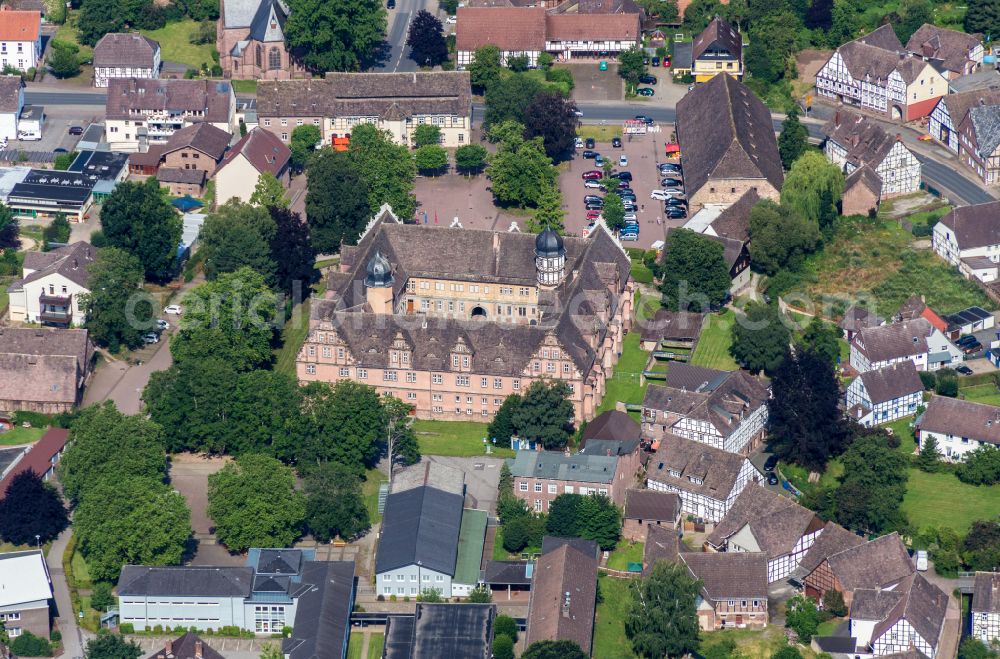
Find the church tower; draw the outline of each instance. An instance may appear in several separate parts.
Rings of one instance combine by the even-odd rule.
[[[554,287],[561,283],[564,277],[565,265],[565,250],[562,237],[549,227],[536,236],[535,245],[535,260],[537,281],[541,286]]]

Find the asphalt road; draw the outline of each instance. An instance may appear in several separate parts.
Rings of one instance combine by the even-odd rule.
[[[993,201],[994,197],[968,178],[952,163],[940,162],[918,153],[923,166],[923,179],[930,185],[942,191],[948,196],[969,204],[983,203]],[[577,106],[583,114],[583,121],[590,123],[604,121],[619,122],[639,114],[648,115],[657,122],[672,123],[676,120],[675,108],[653,106],[646,103],[626,103],[614,104],[581,103]],[[390,32],[390,43],[394,44],[392,54],[383,71],[415,71],[417,67],[414,62],[406,57],[408,51],[403,44],[410,16],[423,7],[426,0],[398,0],[398,7],[393,17]],[[60,105],[78,105],[97,106],[105,104],[106,94],[101,92],[53,92],[25,91],[25,104],[53,106]],[[820,127],[814,124],[805,123],[813,138],[821,138]],[[481,119],[484,109],[483,104],[474,104],[473,109],[473,120]],[[775,130],[780,131],[781,119],[774,119]]]
[[[396,9],[389,11],[389,25],[386,42],[391,45],[391,51],[387,60],[375,70],[382,72],[413,72],[419,69],[416,63],[409,58],[410,50],[405,44],[408,33],[410,21],[420,10],[425,9],[435,14],[436,7],[431,7],[428,0],[397,0]]]

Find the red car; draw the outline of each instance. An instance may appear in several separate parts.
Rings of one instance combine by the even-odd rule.
[[[603,176],[603,172],[599,170],[590,170],[582,174],[582,180],[600,180]]]
[[[590,210],[592,211],[588,211],[586,217],[588,221],[596,220],[600,217],[601,213],[595,210]]]

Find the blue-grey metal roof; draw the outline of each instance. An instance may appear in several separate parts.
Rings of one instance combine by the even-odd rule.
[[[279,42],[284,41],[283,28],[288,14],[277,0],[264,0],[259,6],[250,26],[250,39],[264,43]]]
[[[453,577],[455,570],[464,499],[461,495],[445,492],[432,487],[423,486],[401,492],[390,494],[387,498],[376,564],[376,574],[412,565],[418,565]]]
[[[929,353],[928,359],[929,363],[937,363],[948,362],[951,360],[952,356],[948,351],[941,352]]]
[[[118,582],[118,591],[120,596],[166,596],[189,597],[232,597],[245,598],[250,595],[253,578],[253,570],[248,567],[222,567],[200,566],[156,567],[127,565],[122,568]]]
[[[509,462],[512,475],[516,477],[528,477],[557,480],[599,483],[610,483],[613,479],[618,460],[617,456],[577,454],[567,455],[561,452],[537,451],[519,451],[513,461]]]
[[[346,654],[349,636],[350,614],[353,608],[355,592],[354,583],[354,573],[355,565],[353,561],[341,561],[323,562],[307,561],[304,566],[302,576],[304,584],[309,584],[310,588],[301,595],[297,604],[292,636],[283,642],[283,651],[289,659],[342,659]]]

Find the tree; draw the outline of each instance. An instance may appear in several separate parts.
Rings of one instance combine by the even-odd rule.
[[[335,463],[327,462],[311,469],[305,480],[304,492],[306,496],[305,519],[307,528],[318,541],[325,543],[338,536],[345,540],[352,540],[370,527],[368,512],[362,497],[361,482],[356,473],[348,467]]]
[[[824,593],[823,598],[823,602],[824,610],[836,617],[842,617],[847,615],[848,610],[841,593],[837,590],[831,588]]]
[[[47,542],[56,538],[69,524],[67,513],[58,491],[50,485],[42,481],[38,474],[29,469],[16,475],[9,483],[5,496],[0,501],[0,539],[15,545],[28,545]]]
[[[655,564],[647,578],[631,582],[631,600],[627,606],[625,621],[625,632],[631,643],[633,651],[640,656],[649,658],[678,657],[694,652],[698,647],[698,621],[695,603],[701,588],[701,582],[691,576],[681,563],[661,561]]]
[[[964,462],[959,464],[955,473],[962,482],[973,485],[994,485],[1000,482],[1000,449],[992,445],[984,444],[965,455]]]
[[[495,634],[492,645],[493,659],[514,659],[514,642],[509,636],[501,634]]]
[[[137,659],[143,654],[140,646],[120,635],[106,634],[100,634],[95,638],[88,640],[85,651],[85,659]]]
[[[178,363],[188,360],[203,360],[214,357],[228,362],[238,371],[246,371],[268,365],[273,358],[271,346],[275,331],[275,318],[278,311],[276,295],[266,286],[263,276],[247,267],[242,267],[234,272],[222,274],[218,278],[195,287],[184,298],[185,311],[181,328],[171,341],[170,348],[174,361]]]
[[[642,49],[636,46],[622,51],[619,55],[618,75],[626,81],[630,88],[634,88],[638,84],[639,78],[647,72],[646,63],[646,54]]]
[[[492,85],[501,79],[502,67],[500,49],[494,45],[487,45],[479,48],[474,52],[472,61],[468,67],[472,86],[484,92],[488,91]]]
[[[662,281],[660,287],[665,308],[675,311],[687,311],[692,310],[709,311],[713,306],[720,305],[726,300],[731,284],[728,267],[724,258],[723,245],[719,242],[690,230],[679,229],[669,231],[664,248]]]
[[[348,153],[322,149],[311,164],[308,177],[305,204],[306,216],[315,248],[320,253],[338,253],[342,242],[354,245],[373,214],[367,179],[353,163]]]
[[[683,27],[686,32],[697,34],[703,31],[714,17],[723,13],[724,7],[719,0],[692,0],[691,4],[685,9],[684,14]]]
[[[397,462],[407,465],[414,464],[420,460],[419,446],[412,426],[411,415],[415,408],[392,395],[386,395],[381,398],[381,410],[385,425],[385,433],[386,455],[388,459],[390,470],[389,478],[391,486],[393,467]]]
[[[50,48],[50,53],[46,60],[47,66],[54,76],[59,79],[64,79],[74,77],[80,73],[80,67],[77,54],[79,47],[74,44],[70,44],[59,41],[53,41]]]
[[[0,249],[12,249],[16,250],[20,247],[19,232],[19,224],[17,218],[7,205],[0,203]]]
[[[573,431],[574,407],[568,398],[572,392],[568,385],[558,380],[552,381],[537,380],[530,385],[521,402],[512,415],[512,424],[518,429],[522,436],[530,440],[540,442],[547,450],[560,449],[564,447]]]
[[[789,645],[785,645],[771,655],[771,659],[802,659],[802,655],[797,648]]]
[[[398,217],[405,219],[413,216],[416,208],[416,202],[413,193],[416,166],[407,147],[394,142],[389,132],[380,130],[372,124],[365,124],[355,127],[350,140],[349,155],[356,171],[362,173],[368,184],[369,208],[377,209],[387,202]],[[367,216],[361,226],[364,227],[369,218]]]
[[[798,105],[794,105],[788,113],[782,123],[782,129],[778,141],[779,152],[784,168],[789,171],[793,164],[808,148],[808,131],[799,120]]]
[[[316,267],[316,251],[313,247],[309,227],[300,214],[284,207],[272,206],[269,211],[275,226],[275,231],[270,243],[270,257],[275,266],[275,285],[277,289],[292,296],[293,302],[301,301],[308,293],[312,284],[319,280],[320,274]]]
[[[473,173],[477,173],[482,170],[485,166],[487,158],[487,151],[483,146],[476,144],[467,144],[457,148],[455,152],[456,169],[467,174]]]
[[[516,621],[510,616],[503,614],[498,614],[494,621],[494,633],[498,635],[505,635],[509,637],[516,643],[518,638],[518,630]]]
[[[278,208],[279,209],[286,209],[289,205],[289,201],[285,194],[285,189],[283,185],[274,175],[269,172],[264,172],[259,176],[258,181],[252,194],[249,203],[254,206],[259,206],[268,209]]]
[[[550,502],[546,523],[546,530],[549,535],[567,537],[579,537],[580,521],[580,512],[584,495],[563,493]]]
[[[493,194],[500,203],[516,205],[520,207],[537,206],[544,194],[555,186],[556,172],[545,152],[542,138],[537,137],[531,141],[515,140],[502,142],[497,152],[490,156],[487,172],[491,179]]]
[[[895,32],[901,43],[906,44],[914,33],[925,23],[933,23],[934,8],[930,0],[902,0],[897,10],[898,19],[892,23]]]
[[[446,150],[438,144],[432,144],[424,146],[418,148],[414,155],[414,159],[417,170],[423,173],[431,173],[436,174],[440,173],[448,167],[448,155]]]
[[[819,614],[815,602],[810,598],[803,595],[796,595],[789,600],[786,607],[786,626],[794,631],[797,635],[800,643],[807,644],[816,633],[819,623]]]
[[[51,243],[68,244],[71,234],[71,227],[64,213],[57,213],[56,216],[50,224],[43,229],[43,251],[48,251],[52,248]]]
[[[479,585],[471,591],[467,599],[468,603],[474,603],[487,604],[492,602],[492,594],[489,586],[484,584]]]
[[[624,204],[620,196],[613,193],[608,193],[604,198],[604,207],[602,210],[602,216],[607,227],[613,231],[619,231],[625,226],[624,217],[625,213]]]
[[[679,16],[678,4],[677,0],[639,0],[637,4],[642,7],[648,16],[658,18],[660,23],[675,24]]]
[[[87,485],[74,511],[73,528],[79,549],[87,559],[91,577],[98,581],[115,581],[123,565],[177,565],[182,562],[191,533],[190,514],[183,496],[160,481],[147,477],[122,477],[115,473],[108,473]]]
[[[167,475],[162,431],[157,424],[143,417],[122,415],[111,401],[83,409],[73,423],[69,435],[69,441],[58,467],[59,480],[67,499],[77,501],[85,489],[106,477],[125,479],[133,476],[148,480],[163,481]]]
[[[555,186],[542,193],[538,200],[535,213],[526,223],[526,230],[532,233],[539,233],[549,228],[561,235],[564,231],[564,223],[565,211],[562,206],[562,196],[560,190]]]
[[[968,8],[963,20],[963,27],[967,33],[981,33],[993,36],[1000,35],[1000,4],[993,0],[971,0],[966,3]]]
[[[86,315],[85,325],[93,341],[115,353],[122,347],[133,349],[143,344],[142,334],[152,328],[152,299],[142,291],[143,275],[142,265],[136,257],[123,250],[113,247],[107,247],[98,251],[96,259],[88,265],[90,292],[81,295],[80,304]]]
[[[790,339],[790,332],[781,319],[777,306],[758,303],[752,303],[745,306],[743,318],[738,317],[732,328],[733,341],[729,352],[743,367],[755,372],[765,371],[772,374],[781,363],[787,351]]]
[[[505,460],[501,465],[499,476],[498,489],[499,494],[513,494],[513,477],[509,466]]]
[[[564,160],[573,149],[578,121],[575,102],[554,91],[542,91],[535,96],[528,106],[525,115],[525,139],[542,138],[546,154],[554,161]]]
[[[766,274],[773,275],[782,270],[797,270],[801,268],[805,256],[815,250],[820,241],[819,226],[817,222],[805,219],[789,207],[776,204],[770,200],[763,200],[754,205],[750,213],[750,254],[754,267]]]
[[[357,71],[367,68],[375,61],[386,34],[387,13],[382,0],[290,0],[289,5],[290,10],[284,28],[286,45],[300,62],[313,73],[324,73],[330,71]]]
[[[827,31],[831,29],[832,25],[832,13],[834,4],[833,0],[813,0],[807,13],[805,19],[805,25],[808,29],[822,31]]]
[[[276,643],[264,645],[261,650],[260,659],[284,659],[284,654],[281,649],[280,644]]]
[[[441,21],[427,11],[421,8],[411,20],[406,44],[411,49],[410,58],[421,66],[431,67],[439,65],[448,59],[448,50]]]
[[[840,459],[845,469],[835,493],[836,521],[852,530],[876,533],[882,533],[906,528],[906,520],[900,509],[906,490],[908,475],[908,458],[888,444],[888,436],[881,430],[860,430]]]
[[[306,512],[304,496],[294,490],[295,476],[293,471],[273,458],[262,455],[248,454],[238,458],[208,478],[208,514],[215,524],[216,537],[232,552],[242,552],[252,547],[289,547],[300,535]]]
[[[933,435],[927,435],[922,443],[918,457],[916,461],[916,465],[920,470],[929,473],[937,472],[941,467],[940,454],[937,442]]]
[[[322,143],[322,136],[319,127],[311,124],[304,124],[293,129],[291,136],[289,147],[291,152],[291,165],[298,171],[305,169],[314,153],[318,144]]]
[[[967,636],[962,641],[959,647],[958,656],[959,659],[996,659],[1000,654],[986,646],[982,641],[972,636]]]
[[[69,169],[70,166],[78,155],[78,152],[74,151],[67,153],[61,153],[56,156],[53,162],[53,169],[61,171],[65,171]]]
[[[582,651],[577,643],[569,640],[547,640],[543,641],[537,641],[529,646],[521,656],[520,659],[587,659],[587,655]]]
[[[487,87],[485,96],[486,110],[484,115],[483,126],[484,130],[490,130],[493,125],[512,120],[524,125],[526,121],[527,110],[534,99],[543,89],[542,84],[534,78],[521,74],[515,74],[495,81]]]
[[[262,275],[269,285],[274,285],[276,265],[271,257],[271,243],[276,232],[276,226],[268,209],[262,206],[252,206],[234,199],[207,215],[199,236],[200,250],[207,280],[216,280],[221,274],[234,272],[244,266]]]
[[[807,151],[798,158],[791,167],[782,186],[781,204],[795,210],[804,220],[818,222],[821,216],[829,217],[829,209],[821,208],[821,200],[824,190],[828,193],[826,198],[828,207],[832,205],[835,214],[836,205],[840,200],[843,192],[844,176],[840,168],[828,161],[824,155],[818,151]]]
[[[580,537],[595,541],[603,550],[611,550],[616,546],[621,534],[621,515],[614,503],[605,495],[585,495],[579,506],[578,533]]]
[[[809,350],[788,351],[773,372],[771,383],[772,396],[768,403],[771,449],[780,459],[801,465],[813,471],[824,472],[828,460],[840,454],[846,446],[848,433],[839,408],[840,390],[832,364],[826,357]]]
[[[433,124],[420,124],[414,129],[413,136],[414,146],[418,148],[430,145],[440,145],[441,139],[441,132],[440,127]]]
[[[78,38],[81,44],[93,47],[104,34],[124,31],[125,24],[127,20],[126,12],[122,12],[122,4],[115,0],[95,0],[86,3],[87,7],[81,7],[79,18],[77,22]]]
[[[34,635],[29,631],[25,630],[11,642],[10,647],[11,652],[16,656],[37,657],[52,657],[52,652],[51,645],[47,639]]]
[[[973,571],[994,571],[996,566],[1000,566],[1000,522],[993,520],[978,520],[973,523],[962,543],[961,549],[963,562]]]
[[[754,76],[769,84],[774,84],[785,78],[789,65],[789,58],[797,50],[796,35],[801,26],[801,21],[789,11],[782,11],[775,14],[763,17],[759,20],[751,20],[751,26],[749,30],[750,44],[745,51],[745,64],[748,71]]]
[[[110,582],[102,581],[94,583],[91,598],[91,607],[98,611],[105,611],[109,608],[114,607],[117,601],[112,593],[112,585]]]
[[[294,445],[285,453],[277,456],[285,460],[294,460],[300,469],[327,461],[333,461],[346,465],[360,475],[366,467],[374,465],[382,452],[379,443],[383,439],[386,428],[380,397],[373,387],[343,379],[332,386],[321,382],[311,382],[302,387],[303,402],[301,414],[304,427]]]
[[[119,184],[103,203],[101,210],[101,230],[108,246],[117,247],[137,257],[143,267],[146,279],[154,281],[167,281],[176,266],[176,253],[181,237],[181,218],[160,193],[159,185],[155,178],[151,177],[142,183],[126,182]]]
[[[512,519],[503,523],[503,547],[510,552],[519,552],[529,546],[539,547],[545,531],[545,518],[528,513]]]
[[[520,55],[510,55],[507,59],[507,68],[514,73],[523,73],[528,71],[530,67],[530,59],[525,53]]]
[[[817,315],[811,320],[797,345],[799,349],[809,351],[823,358],[832,364],[836,364],[840,354],[840,340],[842,335],[838,327],[830,323],[823,321],[821,317]]]

